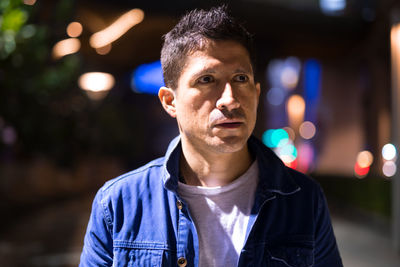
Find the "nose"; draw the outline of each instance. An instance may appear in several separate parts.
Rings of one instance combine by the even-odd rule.
[[[235,97],[233,91],[233,89],[230,83],[226,83],[221,96],[220,97],[217,101],[216,105],[218,109],[222,110],[223,109],[231,110],[236,109],[240,107],[240,104]]]

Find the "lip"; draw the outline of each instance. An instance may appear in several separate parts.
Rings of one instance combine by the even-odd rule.
[[[225,120],[227,121],[222,121],[215,124],[216,127],[226,128],[229,129],[233,129],[241,127],[244,123],[244,122],[236,120]]]

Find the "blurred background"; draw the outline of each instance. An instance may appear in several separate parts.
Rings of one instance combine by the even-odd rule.
[[[0,266],[74,266],[78,264],[86,226],[95,192],[106,181],[164,154],[170,140],[178,134],[175,122],[163,111],[156,95],[159,87],[163,85],[161,67],[159,60],[162,38],[187,10],[217,6],[223,1],[202,0],[147,1],[141,0],[0,0],[0,213]],[[312,176],[322,185],[327,197],[339,246],[345,266],[400,266],[400,178],[397,172],[400,116],[400,1],[390,0],[227,0],[231,10],[255,36],[257,57],[256,76],[262,88],[258,118],[255,134],[289,166]]]

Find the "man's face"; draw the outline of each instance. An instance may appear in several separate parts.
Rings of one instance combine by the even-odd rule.
[[[241,44],[233,41],[210,41],[203,50],[195,51],[187,57],[185,66],[178,81],[178,86],[175,91],[175,98],[174,103],[176,111],[176,116],[182,140],[188,142],[198,150],[206,152],[229,153],[235,152],[244,148],[255,126],[258,101],[260,90],[259,84],[255,84],[253,71],[248,52]]]

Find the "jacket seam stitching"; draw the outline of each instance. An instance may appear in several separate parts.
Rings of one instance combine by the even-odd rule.
[[[113,244],[114,247],[126,247],[136,249],[147,249],[158,250],[162,249],[164,250],[173,251],[168,244],[160,242],[141,242],[117,240],[115,240]]]
[[[104,202],[102,200],[100,203],[103,209],[102,210],[104,220],[107,225],[107,229],[110,233],[111,237],[113,234],[113,229],[112,225],[113,225],[112,219]]]
[[[129,176],[141,173],[146,171],[149,169],[156,167],[161,167],[164,165],[160,163],[153,163],[155,164],[147,165],[146,165],[138,169],[133,170],[116,178],[111,182],[108,184],[106,184],[102,191],[106,191],[116,183],[125,178]]]

